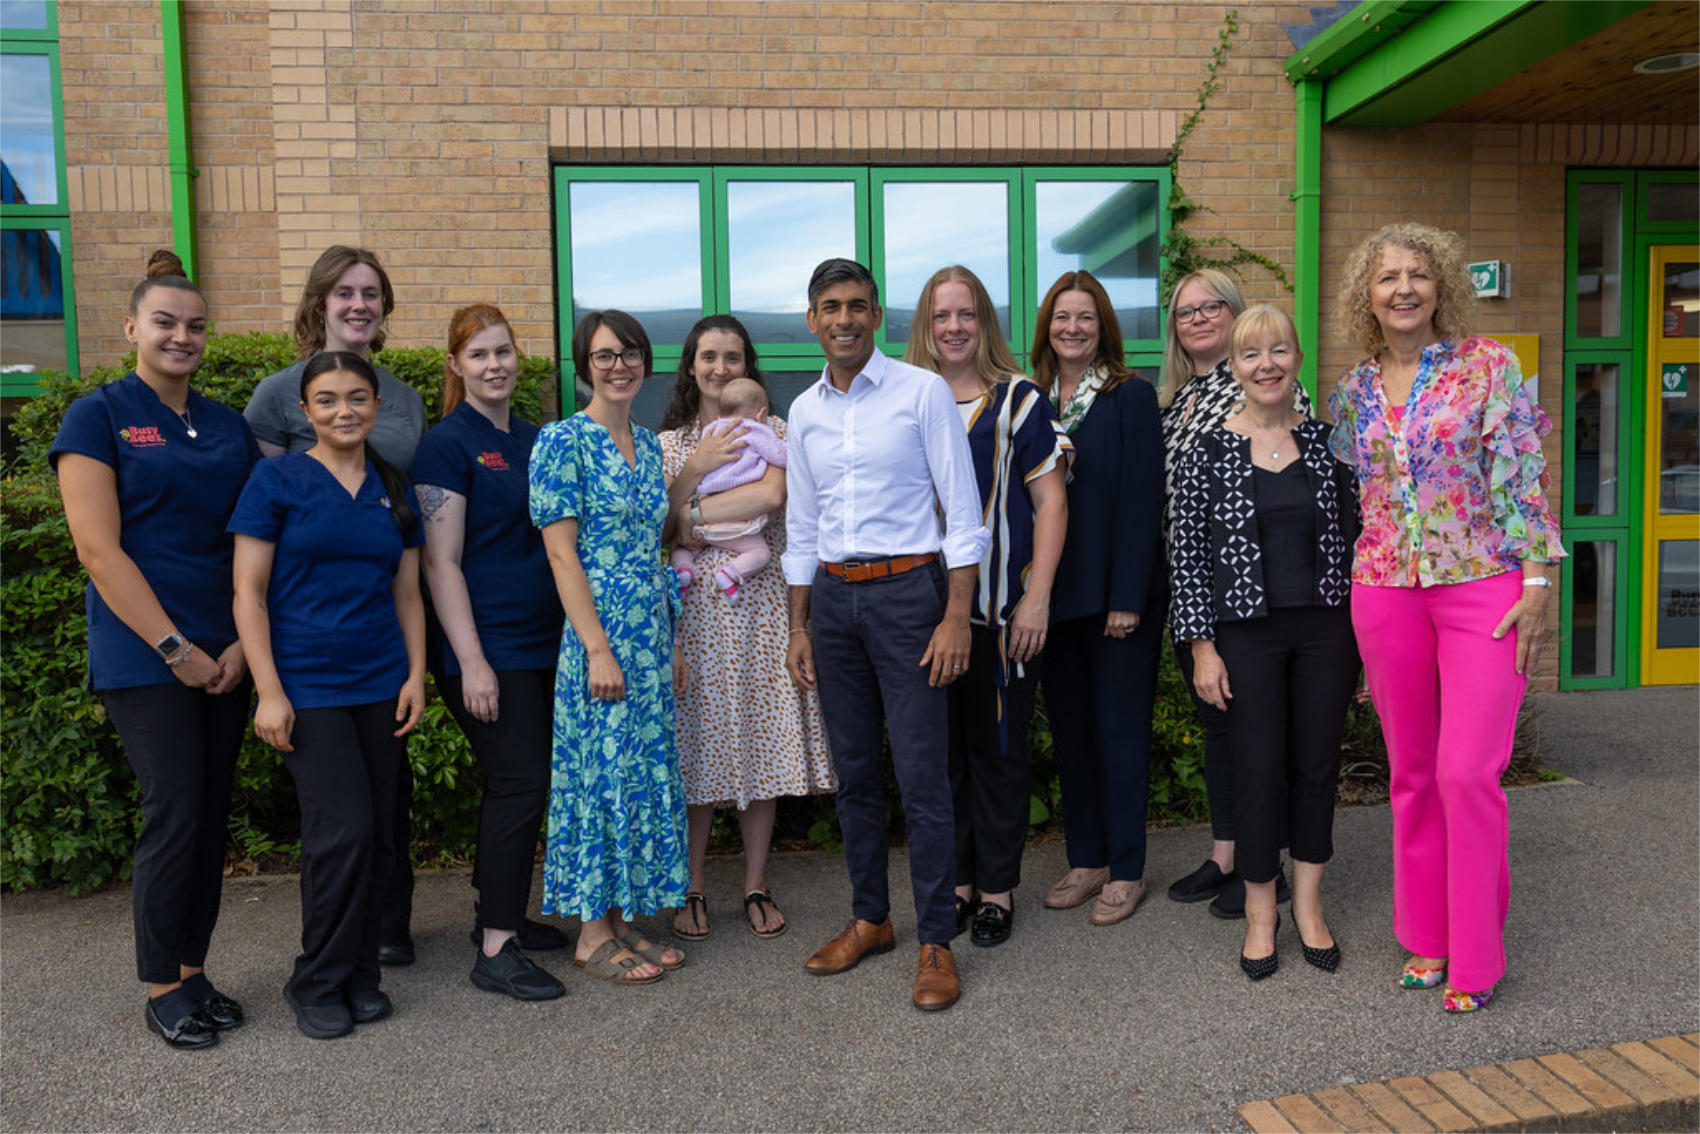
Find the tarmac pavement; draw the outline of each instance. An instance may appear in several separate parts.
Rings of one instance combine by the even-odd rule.
[[[38,892],[0,899],[0,1130],[526,1130],[530,1129],[1243,1130],[1234,1105],[1293,1092],[1700,1030],[1700,703],[1693,688],[1546,695],[1537,700],[1546,762],[1574,779],[1511,793],[1513,896],[1507,938],[1512,967],[1489,1011],[1462,1018],[1442,1013],[1439,994],[1402,991],[1393,982],[1404,955],[1390,935],[1390,819],[1386,806],[1341,811],[1324,896],[1345,961],[1333,976],[1304,965],[1287,917],[1278,976],[1254,986],[1236,967],[1242,927],[1165,899],[1166,885],[1201,861],[1209,841],[1203,828],[1153,832],[1149,858],[1150,900],[1120,927],[1090,927],[1086,910],[1044,911],[1039,899],[1065,866],[1060,844],[1028,850],[1012,940],[997,950],[956,946],[965,995],[951,1011],[921,1014],[908,1002],[916,954],[905,858],[893,854],[892,887],[899,949],[832,978],[810,976],[801,962],[848,918],[848,884],[838,855],[776,854],[769,879],[791,927],[780,939],[758,940],[744,928],[736,859],[710,863],[712,937],[686,946],[687,967],[646,988],[614,988],[573,971],[568,951],[536,955],[569,986],[562,1000],[522,1005],[469,984],[471,895],[465,871],[420,875],[414,914],[419,963],[385,972],[396,1016],[333,1042],[302,1038],[280,993],[299,940],[298,890],[294,875],[228,882],[209,975],[247,1008],[249,1023],[208,1052],[172,1052],[143,1029],[126,887],[79,899]]]

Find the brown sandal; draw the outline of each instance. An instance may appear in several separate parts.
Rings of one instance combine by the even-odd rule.
[[[768,908],[772,909],[775,915],[779,913],[770,892],[765,890],[755,890],[747,894],[744,899],[746,918],[752,933],[759,938],[769,939],[782,935],[788,927],[788,923],[782,922],[778,928],[765,930],[757,928],[756,922],[748,919],[749,908],[754,905],[763,923],[769,920]]]
[[[706,898],[700,891],[689,891],[686,896],[686,904],[681,910],[689,915],[694,925],[699,919],[704,928],[701,932],[684,930],[679,927],[677,916],[675,917],[672,928],[673,935],[686,940],[701,940],[710,936],[711,930],[708,920]]]
[[[660,980],[665,974],[664,970],[647,976],[630,975],[645,961],[622,946],[620,942],[611,939],[599,947],[586,959],[574,959],[574,966],[594,978],[621,985],[635,985],[651,983]]]
[[[679,950],[662,946],[647,939],[634,927],[627,923],[625,927],[626,931],[624,935],[616,934],[616,940],[644,960],[659,967],[665,971],[671,971],[683,967],[686,961],[685,955]],[[674,953],[676,959],[671,962],[665,959],[668,952]]]

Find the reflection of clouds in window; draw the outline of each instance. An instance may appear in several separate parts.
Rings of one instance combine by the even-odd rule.
[[[45,30],[47,26],[46,0],[0,0],[0,29],[10,31]]]
[[[1155,333],[1154,328],[1129,326],[1126,315],[1138,310],[1154,311],[1157,305],[1158,262],[1156,217],[1151,217],[1150,231],[1125,247],[1113,247],[1117,240],[1126,241],[1125,228],[1132,228],[1141,218],[1137,207],[1130,205],[1126,217],[1094,217],[1094,213],[1135,184],[1124,181],[1041,181],[1036,187],[1037,283],[1042,292],[1063,273],[1088,267],[1099,280],[1124,322],[1123,333],[1133,338]],[[1059,251],[1057,246],[1066,235],[1071,246],[1077,245],[1081,235],[1074,231],[1089,219],[1119,230],[1108,234],[1104,244],[1067,252]],[[1151,186],[1148,208],[1156,208],[1155,186]],[[1150,319],[1142,317],[1137,322],[1147,324]]]
[[[33,204],[57,204],[57,163],[51,90],[50,59],[44,55],[12,54],[0,56],[0,155],[26,202]]]
[[[815,266],[825,258],[856,256],[855,186],[849,182],[731,182],[727,186],[728,246],[732,312],[802,312],[806,309],[808,279]]]
[[[575,300],[590,307],[613,306],[632,311],[687,307],[702,308],[699,186],[695,183],[579,182],[570,186],[572,283]]]
[[[950,263],[966,265],[983,280],[995,306],[1004,307],[1009,303],[1008,270],[1009,250],[1007,185],[999,183],[886,184],[884,197],[885,271],[891,306],[914,305],[927,278]]]

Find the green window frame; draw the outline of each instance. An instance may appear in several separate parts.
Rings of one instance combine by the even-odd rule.
[[[1027,366],[1037,308],[1052,280],[1038,278],[1038,192],[1045,182],[1128,181],[1149,184],[1149,202],[1135,222],[1108,234],[1114,240],[1142,242],[1161,249],[1170,184],[1167,167],[849,166],[750,166],[559,165],[555,168],[557,341],[564,369],[570,373],[574,307],[572,185],[617,182],[694,182],[698,188],[699,255],[702,266],[702,315],[731,310],[733,251],[730,246],[729,194],[739,182],[847,182],[854,187],[855,257],[869,266],[880,286],[882,304],[890,311],[914,304],[915,296],[893,296],[887,288],[885,187],[905,183],[1004,183],[1008,212],[1009,342],[1019,362]],[[818,371],[825,358],[814,339],[773,341],[754,335],[764,372]],[[1154,373],[1162,357],[1164,309],[1156,301],[1155,333],[1122,339],[1128,362]],[[682,342],[654,340],[654,375],[666,379],[679,365]],[[883,323],[875,342],[882,351],[901,353],[903,343],[890,343]],[[798,264],[798,300],[813,263]],[[1165,265],[1158,251],[1150,267],[1154,286]],[[562,382],[563,412],[571,412],[566,400],[573,383]]]
[[[0,26],[0,54],[9,57],[35,57],[45,59],[49,76],[55,162],[56,201],[49,203],[0,203],[0,231],[52,233],[56,235],[63,309],[65,371],[79,373],[77,342],[70,211],[69,204],[56,0],[45,0],[45,28],[28,29]],[[38,392],[34,373],[0,373],[0,397],[31,396]]]

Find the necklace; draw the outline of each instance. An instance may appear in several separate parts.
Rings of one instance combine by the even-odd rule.
[[[194,438],[198,437],[197,431],[193,425],[192,420],[191,413],[187,407],[178,414],[178,415],[184,423],[189,437]]]

